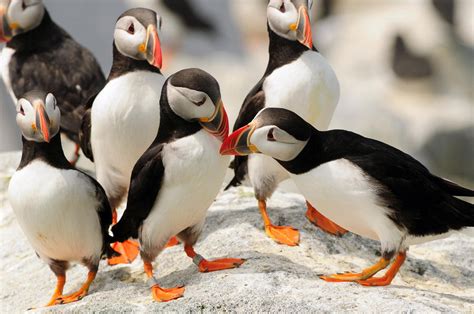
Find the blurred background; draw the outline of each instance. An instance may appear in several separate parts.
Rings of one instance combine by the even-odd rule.
[[[473,187],[474,177],[474,0],[315,0],[312,12],[314,44],[333,66],[341,85],[341,97],[331,127],[351,130],[383,141],[399,148],[416,157],[436,173]],[[267,62],[266,0],[43,0],[54,20],[96,55],[106,74],[110,70],[111,62],[113,29],[117,17],[127,8],[139,6],[155,9],[163,18],[163,26],[160,34],[164,56],[164,74],[169,75],[178,70],[188,67],[199,67],[213,74],[220,83],[224,101],[232,124],[235,119],[245,96],[262,76]],[[0,152],[20,150],[20,136],[15,123],[15,110],[2,82],[0,86]]]

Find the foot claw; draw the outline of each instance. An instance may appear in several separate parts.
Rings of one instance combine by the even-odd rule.
[[[170,288],[166,289],[161,287],[157,285],[156,285],[151,288],[152,292],[153,299],[159,302],[165,302],[177,299],[183,296],[185,289],[183,286],[181,286],[174,288]]]
[[[267,235],[278,243],[290,246],[298,246],[300,239],[300,235],[298,230],[292,227],[288,226],[279,226],[269,225],[265,227],[265,229]]]
[[[116,242],[112,244],[112,249],[121,254],[121,255],[117,257],[113,257],[108,259],[108,265],[126,264],[130,264],[135,260],[139,253],[139,245],[137,241],[127,240],[122,243]]]
[[[224,259],[219,259],[211,261],[204,260],[200,263],[198,267],[200,272],[209,272],[222,270],[236,268],[240,267],[245,261],[246,260],[234,258],[222,258]]]

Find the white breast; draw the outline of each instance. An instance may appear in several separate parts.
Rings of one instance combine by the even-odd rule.
[[[307,51],[298,59],[277,69],[265,79],[263,86],[265,94],[265,107],[275,107],[288,109],[296,113],[318,129],[324,130],[328,128],[339,99],[339,84],[336,75],[326,60],[318,53],[311,51]],[[267,197],[271,195],[275,187],[265,185],[269,178],[277,184],[288,177],[286,172],[274,159],[259,155],[253,155],[248,158],[249,178],[253,186]]]
[[[144,222],[142,230],[142,241],[160,241],[178,233],[188,227],[201,223],[205,218],[207,210],[214,200],[221,188],[229,161],[228,156],[220,156],[219,151],[221,142],[202,129],[197,134],[180,139],[165,146],[163,150],[163,161],[165,169],[165,173],[162,185],[156,201],[150,214]]]
[[[103,243],[100,224],[96,209],[99,205],[95,195],[95,188],[85,175],[75,170],[61,170],[52,167],[41,161],[33,161],[32,163],[15,173],[10,182],[8,193],[9,200],[21,227],[35,251],[43,258],[67,261],[81,261],[85,258],[91,258],[96,260],[100,257]]]
[[[344,159],[339,159],[321,165],[307,173],[291,176],[300,191],[310,203],[328,218],[348,230],[362,236],[381,241],[383,249],[398,249],[404,234],[388,217],[387,209],[378,205],[375,187],[359,167]]]
[[[96,166],[97,178],[109,195],[115,189],[117,184],[123,186],[128,187],[132,169],[138,159],[152,143],[158,131],[160,118],[160,108],[159,104],[162,88],[165,78],[159,74],[142,71],[137,71],[125,75],[109,82],[96,98],[93,105],[91,114],[92,124],[91,142]]]
[[[5,46],[1,53],[0,58],[0,72],[1,74],[7,90],[12,98],[13,102],[16,103],[17,99],[13,92],[10,76],[9,71],[9,64],[13,55],[16,51],[12,49]]]
[[[263,90],[265,93],[265,107],[276,107],[285,108],[296,113],[318,129],[325,130],[328,128],[339,99],[339,84],[336,75],[326,60],[318,53],[311,51],[307,51],[296,60],[275,70],[272,74],[265,79],[263,86]]]

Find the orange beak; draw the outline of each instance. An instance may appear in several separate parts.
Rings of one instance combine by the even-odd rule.
[[[251,123],[237,130],[230,135],[226,138],[221,146],[220,150],[220,154],[225,155],[230,155],[243,156],[248,155],[252,153],[258,153],[258,149],[250,143],[250,138],[255,128]]]
[[[160,69],[162,68],[162,54],[161,45],[156,27],[153,25],[149,25],[147,29],[147,36],[145,45],[146,49],[146,58],[149,63],[154,66]]]
[[[11,30],[8,23],[6,16],[7,12],[7,7],[4,5],[0,5],[0,43],[3,42],[8,42],[11,38]]]
[[[44,140],[48,143],[50,142],[50,136],[49,129],[50,121],[48,116],[45,111],[45,108],[43,104],[37,104],[35,105],[36,115],[36,124],[37,128],[39,125],[39,128],[43,136]]]
[[[223,141],[227,138],[229,130],[229,126],[228,117],[226,112],[222,101],[220,101],[212,117],[210,118],[204,118],[199,121],[203,128],[210,133]]]
[[[301,43],[311,49],[313,48],[313,46],[311,24],[307,7],[303,5],[299,9],[299,14],[297,30],[297,37],[300,43]]]

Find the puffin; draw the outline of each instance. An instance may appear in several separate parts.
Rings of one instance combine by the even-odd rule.
[[[67,160],[62,149],[60,131],[60,109],[53,94],[35,90],[20,96],[16,106],[17,110],[16,121],[22,133],[23,147],[21,161],[18,168],[11,179],[8,190],[8,198],[20,226],[39,258],[46,262],[57,278],[56,288],[47,306],[77,301],[86,296],[98,270],[100,258],[104,255],[117,255],[111,250],[108,230],[112,220],[111,209],[104,190],[97,181],[88,175],[74,168]],[[89,271],[87,279],[77,292],[63,296],[63,290],[66,280],[66,272],[71,262],[76,262],[85,265]]]
[[[191,68],[179,71],[170,77],[164,85],[160,103],[161,111],[160,129],[152,144],[140,158],[133,169],[125,212],[119,222],[112,227],[113,240],[123,241],[129,238],[138,238],[140,243],[140,254],[144,263],[144,269],[149,281],[154,301],[165,302],[181,297],[184,292],[184,287],[167,289],[160,287],[154,276],[152,263],[165,246],[168,239],[175,234],[184,244],[184,251],[198,267],[200,272],[209,272],[239,267],[244,261],[243,259],[227,258],[210,261],[195,252],[194,247],[202,231],[207,211],[221,189],[229,162],[229,157],[219,155],[219,149],[229,130],[227,115],[221,97],[219,85],[215,78],[203,70]]]
[[[339,84],[336,75],[326,59],[321,55],[313,45],[310,17],[308,12],[311,8],[313,1],[303,0],[272,0],[268,2],[267,13],[269,40],[269,59],[267,68],[262,78],[249,93],[245,99],[234,126],[234,131],[250,122],[261,109],[271,107],[285,108],[295,112],[311,124],[321,129],[327,129],[339,99]],[[288,175],[280,165],[268,156],[262,155],[236,156],[231,166],[235,174],[226,189],[239,185],[248,178],[253,187],[264,222],[266,234],[278,243],[294,246],[299,244],[299,231],[289,226],[276,226],[272,224],[267,212],[266,200],[272,195],[280,182],[288,179]],[[318,226],[323,230],[336,235],[341,235],[347,232],[319,213],[311,204],[307,201],[308,210],[306,216],[312,223]]]
[[[358,273],[344,273],[320,276],[324,280],[330,282],[356,282],[365,286],[382,286],[389,285],[406,259],[406,253],[410,245],[417,244],[446,237],[454,232],[467,231],[474,226],[474,205],[455,196],[474,197],[474,191],[432,174],[426,167],[409,155],[387,144],[344,130],[319,131],[292,111],[281,108],[265,108],[248,124],[230,135],[223,143],[220,152],[225,155],[264,154],[271,157],[285,169],[306,199],[317,205],[322,214],[342,227],[361,236],[380,241],[382,256],[376,264]],[[384,276],[374,277],[375,273],[389,267]]]
[[[75,155],[71,162],[75,165],[79,157],[79,134],[85,104],[90,97],[100,91],[105,83],[105,78],[99,64],[91,52],[79,44],[62,28],[54,22],[41,0],[2,0],[0,4],[0,42],[7,42],[1,53],[0,62],[1,76],[15,104],[18,97],[33,89],[51,91],[58,100],[61,113],[61,133],[76,144]]]
[[[80,135],[81,148],[86,156],[95,163],[96,177],[105,190],[113,210],[113,221],[117,221],[117,209],[127,195],[132,171],[136,162],[151,144],[156,136],[160,123],[160,102],[161,90],[165,79],[160,70],[162,66],[162,56],[161,47],[158,31],[161,25],[161,17],[153,10],[142,8],[132,8],[119,16],[115,26],[113,48],[113,63],[106,83],[103,89],[89,99],[83,119]],[[138,256],[138,243],[130,241],[122,244],[114,243],[114,249],[122,253],[120,257],[109,260],[109,264],[130,263]]]

